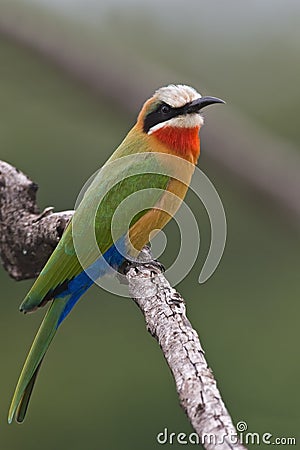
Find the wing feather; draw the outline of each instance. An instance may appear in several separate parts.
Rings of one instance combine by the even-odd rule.
[[[102,255],[111,247],[114,241],[111,232],[111,223],[114,212],[121,202],[129,196],[140,190],[153,188],[152,197],[147,196],[147,208],[143,211],[143,202],[139,205],[140,211],[131,221],[131,227],[149,211],[149,205],[154,206],[158,202],[167,186],[170,178],[163,174],[158,159],[154,156],[148,154],[138,162],[130,158],[126,162],[126,157],[113,161],[114,167],[104,165],[86,192],[73,218],[67,227],[58,245],[52,254],[21,305],[21,311],[32,311],[42,304],[54,297],[65,284],[81,273],[83,269],[82,264],[86,269],[99,258],[99,249]],[[114,237],[121,237],[128,230],[123,228],[128,218],[122,217]],[[93,246],[86,237],[89,229],[95,230],[97,246]],[[74,245],[74,239],[79,242],[84,255],[78,260]]]

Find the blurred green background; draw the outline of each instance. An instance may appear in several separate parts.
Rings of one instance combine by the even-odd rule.
[[[255,170],[251,182],[241,173],[230,171],[226,151],[235,145],[241,117],[244,125],[241,142],[253,143],[253,152],[248,155],[258,167],[265,154],[265,138],[274,151],[272,162],[281,169],[283,191],[297,166],[300,139],[298,107],[300,98],[299,1],[212,2],[196,1],[137,2],[133,0],[95,1],[12,1],[0,2],[0,158],[20,168],[39,185],[38,201],[41,208],[53,205],[56,210],[72,209],[81,187],[88,177],[102,165],[132,125],[142,102],[159,86],[173,82],[192,83],[196,89],[225,99],[228,106],[206,112],[206,125],[202,131],[202,152],[200,166],[213,182],[223,201],[228,223],[228,239],[224,256],[215,274],[203,286],[196,282],[209,244],[209,225],[203,206],[189,193],[187,200],[200,224],[202,244],[198,262],[178,289],[186,299],[188,316],[198,332],[226,403],[235,423],[244,419],[250,432],[269,432],[275,437],[299,436],[299,313],[299,204],[286,209],[283,199],[267,190],[277,179],[271,163],[263,174],[269,181],[265,190],[257,183]],[[0,450],[71,449],[157,449],[156,435],[166,427],[171,432],[192,432],[191,427],[179,405],[173,380],[158,345],[145,330],[143,317],[131,300],[117,297],[95,287],[91,289],[59,331],[43,365],[30,406],[27,421],[21,426],[8,426],[6,420],[10,400],[23,362],[44,311],[25,317],[18,313],[18,307],[32,281],[13,281],[1,268],[0,356],[2,362],[0,392]],[[170,245],[161,260],[167,264],[172,258],[178,238],[176,226],[170,223],[166,230]],[[242,145],[235,157],[238,169],[244,158]],[[227,123],[229,113],[231,121],[222,134],[217,124]],[[165,444],[166,448],[182,448],[179,444]],[[217,153],[221,159],[209,156]]]

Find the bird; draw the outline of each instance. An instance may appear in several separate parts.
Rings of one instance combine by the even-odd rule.
[[[219,98],[201,95],[192,87],[182,84],[171,84],[160,88],[144,103],[134,125],[112,155],[100,170],[93,182],[88,188],[58,244],[20,306],[20,311],[24,313],[32,312],[49,303],[49,307],[32,344],[17,383],[8,414],[8,423],[24,421],[32,391],[45,354],[57,330],[77,302],[92,285],[96,279],[108,273],[110,268],[119,269],[130,255],[137,255],[148,242],[151,231],[162,229],[175,213],[184,197],[200,154],[200,139],[199,132],[204,122],[201,112],[203,108],[213,104],[225,102]],[[134,193],[149,190],[152,194],[141,199],[138,212],[130,220],[124,211],[119,224],[129,222],[128,232],[117,225],[116,237],[112,237],[111,224],[113,215],[122,201]],[[188,164],[191,169],[187,173],[185,182],[172,174],[170,167],[166,168],[164,156],[172,157]],[[94,232],[96,246],[91,246],[86,237],[86,232],[91,226]],[[163,207],[166,197],[175,196],[176,200],[166,213]]]

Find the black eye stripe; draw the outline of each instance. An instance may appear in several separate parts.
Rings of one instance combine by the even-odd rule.
[[[151,112],[146,116],[144,120],[144,124],[143,128],[144,132],[148,133],[150,129],[154,126],[158,124],[166,121],[185,113],[186,109],[186,106],[175,108],[172,107],[166,103],[161,103],[155,110]]]

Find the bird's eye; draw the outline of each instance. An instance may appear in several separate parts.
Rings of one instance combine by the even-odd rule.
[[[168,114],[170,112],[171,108],[169,105],[163,104],[161,107],[161,112],[164,114]]]

